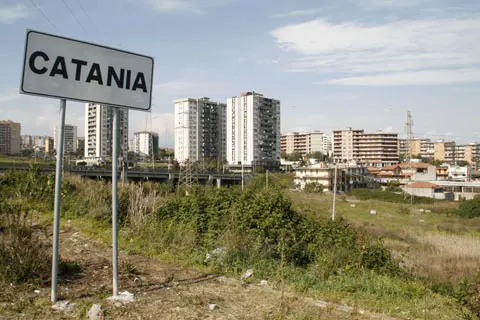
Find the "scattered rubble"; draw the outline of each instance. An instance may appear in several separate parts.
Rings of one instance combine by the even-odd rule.
[[[103,320],[105,319],[103,310],[102,309],[101,305],[97,304],[93,304],[89,310],[87,314],[89,320]]]
[[[253,275],[253,271],[252,269],[248,269],[241,277],[242,279],[246,279],[252,276]]]
[[[120,292],[118,295],[109,297],[108,300],[117,302],[125,304],[136,301],[135,300],[134,295],[131,293],[127,291],[123,291],[125,292]]]
[[[64,300],[60,301],[57,301],[53,306],[52,304],[52,309],[56,310],[57,311],[72,311],[74,307],[75,304],[70,302],[69,300]]]

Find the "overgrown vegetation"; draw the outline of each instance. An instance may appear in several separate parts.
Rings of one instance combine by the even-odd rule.
[[[460,205],[458,212],[459,215],[465,218],[469,218],[469,219],[477,217],[480,217],[480,196],[478,196],[471,200],[463,200]]]
[[[28,219],[29,213],[29,209],[23,204],[19,202],[9,203],[3,198],[0,202],[0,282],[4,284],[9,283],[19,283],[32,279],[45,280],[49,273],[50,261],[44,258],[49,256],[46,248],[42,242],[38,240],[38,236],[35,234],[36,230],[31,227],[31,223]]]
[[[54,184],[52,175],[41,175],[38,166],[32,164],[29,171],[8,171],[0,180],[0,284],[13,283],[22,283],[26,281],[35,281],[43,284],[49,278],[51,269],[50,247],[42,239],[47,237],[45,227],[32,220],[32,216],[39,209],[45,208],[44,201],[50,208],[50,203],[53,199]],[[66,276],[81,272],[81,266],[73,261],[59,261],[59,277]],[[63,185],[62,195],[71,194],[74,186],[68,182]]]
[[[453,305],[453,299],[434,293],[409,273],[384,245],[380,239],[375,239],[353,227],[343,219],[332,220],[318,216],[302,214],[293,209],[291,201],[285,196],[282,189],[289,185],[287,179],[269,175],[267,188],[267,175],[257,175],[247,186],[243,193],[237,188],[192,187],[187,194],[183,189],[174,193],[171,186],[150,183],[140,184],[126,184],[119,189],[119,219],[121,223],[120,241],[131,250],[204,266],[225,274],[238,275],[248,269],[253,269],[255,279],[267,279],[274,284],[280,284],[283,278],[288,285],[301,292],[306,292],[353,304],[357,300],[374,311],[386,312],[402,316],[401,311],[392,306],[400,305],[406,308],[413,301],[433,300],[440,305]],[[108,233],[111,216],[111,184],[74,177],[64,183],[62,190],[62,213],[64,217],[94,221]],[[29,172],[8,173],[0,181],[1,191],[10,190],[8,202],[25,197],[32,200],[27,205],[42,209],[41,203],[51,203],[53,196],[53,180],[51,176],[42,176],[34,168]],[[426,306],[418,303],[410,307],[409,316],[419,318]],[[462,312],[459,306],[448,309],[449,314],[438,314],[439,318],[457,318]],[[355,191],[358,198],[374,195],[384,199],[379,191]],[[74,262],[66,262],[63,267],[72,272],[80,272],[82,267]],[[468,294],[466,300],[457,299],[474,311],[473,295]],[[43,272],[29,267],[28,278],[35,277]],[[12,206],[1,211],[20,213],[26,211]],[[4,266],[16,265],[19,261],[5,260]],[[126,272],[133,273],[135,268],[129,265],[124,267]],[[41,243],[36,237],[32,242]],[[2,213],[2,218],[9,216]]]
[[[432,204],[436,202],[442,201],[430,198],[414,196],[409,195],[405,196],[402,194],[395,193],[388,191],[383,191],[379,189],[353,189],[350,194],[360,200],[376,200],[394,203],[401,203],[424,204]],[[393,186],[390,188],[394,188]]]
[[[323,192],[324,188],[325,187],[321,184],[317,183],[309,183],[305,184],[303,191],[307,193],[319,193]]]

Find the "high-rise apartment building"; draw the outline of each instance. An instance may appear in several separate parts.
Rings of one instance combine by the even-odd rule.
[[[85,152],[85,138],[83,137],[77,137],[77,148],[76,153],[81,156],[83,157]]]
[[[265,97],[261,94],[253,92],[244,92],[240,96],[227,99],[227,161],[231,164],[236,164],[267,166],[278,166],[280,162],[280,101],[278,100]]]
[[[0,120],[0,154],[19,154],[20,152],[22,142],[21,133],[21,124],[8,120]]]
[[[99,104],[87,103],[85,107],[85,158],[106,158],[112,156],[113,126],[113,117],[114,107]],[[128,109],[122,108],[118,108],[119,132],[119,157],[126,159],[128,152]]]
[[[445,162],[452,164],[457,164],[458,162],[465,161],[474,167],[478,167],[480,160],[480,143],[471,143],[467,145],[457,144],[452,141],[450,151],[450,155],[445,157]]]
[[[382,167],[398,163],[399,159],[398,154],[398,149],[399,145],[398,138],[398,134],[394,133],[386,133],[382,131],[378,131],[375,133],[366,133],[362,130],[354,130],[350,127],[345,130],[340,130],[334,131],[334,162],[344,162],[355,161],[358,165]]]
[[[434,159],[437,160],[449,163],[454,163],[455,161],[456,155],[455,157],[456,146],[455,142],[451,141],[447,142],[443,140],[438,140],[434,142]]]
[[[33,136],[32,139],[33,146],[39,148],[44,148],[45,144],[45,136]]]
[[[22,141],[21,146],[22,148],[27,149],[33,148],[33,139],[31,135],[22,135],[21,138]]]
[[[409,141],[405,139],[399,139],[399,155],[403,155],[405,158],[408,154],[412,158],[432,159],[434,158],[434,143],[429,139],[425,139],[415,138]]]
[[[458,144],[453,141],[445,141],[441,139],[436,141],[432,141],[428,139],[413,138],[410,142],[410,153],[412,157],[419,157],[423,159],[435,160],[443,162],[447,164],[455,164],[461,161],[466,161],[477,168],[480,164],[480,143],[471,143],[467,145],[463,144]],[[399,155],[406,155],[408,150],[408,142],[404,139],[399,139]]]
[[[142,131],[134,133],[133,146],[133,150],[137,155],[142,156],[146,156],[150,157],[153,155],[158,153],[159,143],[159,139],[158,134],[150,131]]]
[[[350,127],[344,130],[338,130],[333,132],[334,139],[333,146],[334,162],[343,162],[358,161],[358,154],[359,142],[360,136],[364,134],[364,130],[354,130]]]
[[[213,159],[224,160],[226,157],[225,148],[226,144],[225,140],[226,124],[226,104],[212,101],[207,97],[202,98],[187,98],[174,101],[175,109],[175,156],[178,162],[193,161],[201,161],[205,159]]]
[[[44,146],[44,150],[46,154],[51,153],[53,153],[55,149],[54,145],[54,141],[53,137],[46,136],[45,139]]]
[[[319,131],[315,131],[310,133],[294,132],[289,133],[281,136],[281,152],[285,152],[287,154],[298,153],[304,156],[311,153],[318,152],[328,156],[332,153],[332,141],[331,136],[326,134]]]
[[[64,151],[63,149],[64,154],[76,153],[77,149],[77,126],[72,125],[68,124],[65,124],[64,139]],[[60,130],[59,132],[59,127],[55,126],[54,129],[54,148],[57,149]]]
[[[285,152],[287,154],[297,153],[303,156],[309,153],[308,151],[310,143],[310,137],[308,133],[298,132],[291,132],[281,136],[281,142],[280,144],[281,152]]]

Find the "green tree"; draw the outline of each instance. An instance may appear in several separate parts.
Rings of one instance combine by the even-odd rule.
[[[301,154],[297,152],[293,152],[293,153],[287,155],[287,156],[286,160],[291,161],[298,161],[302,159],[302,155]]]
[[[23,157],[28,157],[34,154],[34,150],[32,149],[23,149],[20,151],[20,155]]]
[[[317,151],[315,152],[309,153],[307,156],[307,158],[312,159],[316,159],[320,161],[324,161],[326,158],[326,156],[321,152]]]
[[[468,166],[471,164],[467,161],[465,160],[461,160],[457,162],[457,165],[460,166]]]
[[[321,184],[317,183],[307,183],[304,188],[304,192],[309,193],[319,193],[323,192],[324,188],[325,187]]]
[[[435,166],[439,166],[442,165],[443,161],[436,159],[424,159],[424,162]]]

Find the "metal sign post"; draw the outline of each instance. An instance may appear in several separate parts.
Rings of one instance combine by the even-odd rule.
[[[60,99],[60,128],[59,137],[57,141],[57,159],[56,163],[55,186],[54,211],[54,219],[53,242],[52,267],[51,299],[52,303],[56,303],[57,299],[57,287],[58,265],[59,238],[60,216],[61,185],[62,183],[62,167],[64,151],[65,114],[66,104],[66,99]]]
[[[154,59],[148,56],[73,39],[49,34],[32,30],[27,30],[24,56],[20,89],[20,93],[61,99],[60,110],[60,129],[57,147],[54,218],[52,269],[52,292],[51,299],[54,304],[57,300],[58,254],[59,243],[60,209],[65,119],[66,99],[89,103],[108,105],[114,107],[113,114],[112,217],[113,265],[113,295],[118,296],[118,235],[117,202],[119,123],[118,107],[147,111],[151,110]]]
[[[118,173],[118,133],[119,129],[118,112],[118,108],[114,107],[113,110],[113,121],[112,128],[113,132],[112,145],[112,255],[113,277],[113,297],[118,296],[118,226],[117,195]]]

